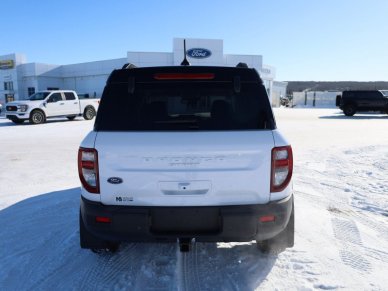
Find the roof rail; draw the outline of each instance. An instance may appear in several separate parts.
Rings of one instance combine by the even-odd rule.
[[[241,68],[248,68],[248,65],[247,64],[243,62],[239,62],[236,66],[236,67]]]
[[[137,68],[137,66],[134,66],[136,65],[129,63],[127,63],[123,65],[122,69],[130,69]]]

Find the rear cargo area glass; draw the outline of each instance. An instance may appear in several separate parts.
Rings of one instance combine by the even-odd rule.
[[[200,81],[186,81],[172,82],[167,81],[163,82],[136,82],[133,91],[127,83],[111,83],[106,86],[100,106],[94,130],[105,131],[170,131],[193,130],[242,130],[271,129],[274,123],[272,114],[264,86],[255,82],[241,82],[241,86],[236,90],[232,82]]]

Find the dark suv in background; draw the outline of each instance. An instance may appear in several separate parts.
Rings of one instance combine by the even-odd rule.
[[[340,97],[336,99],[336,105],[343,111],[346,116],[353,116],[356,112],[363,111],[377,111],[384,112],[388,114],[388,90],[372,90],[368,91],[344,91],[341,96],[337,96]]]

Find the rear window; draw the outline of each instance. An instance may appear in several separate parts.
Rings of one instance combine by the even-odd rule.
[[[193,130],[244,130],[273,129],[275,125],[270,104],[264,86],[256,82],[241,82],[241,88],[237,94],[232,82],[211,82],[193,81],[175,82],[164,81],[156,82],[135,83],[134,93],[129,93],[128,83],[112,83],[106,86],[99,109],[94,130],[109,131],[170,131]]]
[[[378,99],[382,97],[382,91],[347,91],[343,92],[343,97],[348,98],[363,98]]]

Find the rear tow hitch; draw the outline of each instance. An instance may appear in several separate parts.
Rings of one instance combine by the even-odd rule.
[[[180,252],[189,252],[191,250],[192,244],[196,243],[195,242],[195,238],[179,238],[178,241],[180,249]]]

